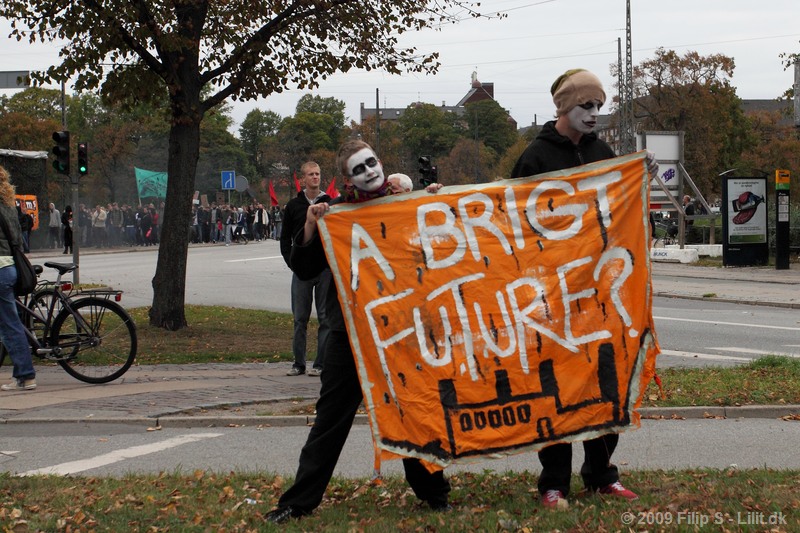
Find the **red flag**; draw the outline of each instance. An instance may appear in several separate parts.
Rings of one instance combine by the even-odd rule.
[[[269,191],[271,203],[271,206],[278,206],[279,202],[271,180],[269,182]]]
[[[335,182],[336,178],[334,177],[332,181],[329,185],[326,191],[326,193],[332,200],[340,195],[339,191],[337,190],[335,186]]]
[[[296,189],[297,193],[301,192],[302,188],[300,183],[297,178],[296,173],[296,171],[295,171],[293,176]]]

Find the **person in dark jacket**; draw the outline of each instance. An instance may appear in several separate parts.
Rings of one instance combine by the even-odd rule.
[[[33,228],[34,222],[33,218],[31,214],[22,210],[21,204],[17,204],[16,207],[19,221],[22,233],[23,245],[23,250],[26,254],[30,252],[30,234]]]
[[[61,221],[63,228],[63,237],[64,249],[63,254],[68,254],[72,253],[73,241],[73,211],[71,206],[67,205],[61,215]]]
[[[31,352],[25,331],[17,310],[14,289],[17,279],[17,271],[13,256],[13,246],[22,246],[21,230],[15,204],[15,188],[10,182],[9,173],[0,165],[0,216],[5,221],[1,228],[8,227],[8,232],[0,229],[0,340],[8,352],[13,364],[12,382],[0,386],[1,391],[21,391],[34,390],[37,386]]]
[[[309,376],[319,376],[324,366],[325,350],[329,329],[326,317],[325,296],[328,292],[328,286],[333,283],[330,269],[324,268],[317,276],[303,280],[293,273],[291,287],[291,302],[294,326],[292,348],[295,362],[286,375],[295,376],[306,373],[306,360],[307,328],[311,313],[312,302],[316,304],[317,317],[319,324],[317,340],[317,353],[311,369],[307,372]],[[280,237],[280,249],[287,266],[291,267],[289,259],[292,245],[292,237],[306,224],[306,213],[310,204],[331,201],[329,196],[320,190],[321,178],[320,166],[316,162],[308,161],[301,166],[301,178],[304,188],[286,206]]]
[[[280,498],[276,509],[269,512],[266,517],[267,522],[281,523],[310,514],[320,503],[345,443],[363,395],[335,284],[330,282],[324,301],[330,328],[326,349],[325,367],[321,375],[322,386],[316,408],[316,419],[301,453],[295,482]],[[342,196],[332,200],[331,205],[342,201],[356,203],[391,194],[391,189],[378,159],[371,147],[361,140],[349,140],[340,148],[337,159],[339,168],[351,184]],[[300,279],[310,279],[329,268],[315,222],[330,208],[328,201],[309,205],[304,223],[296,228],[289,257],[289,266]],[[443,512],[451,509],[448,500],[450,486],[441,470],[431,473],[419,459],[405,458],[403,462],[406,477],[416,496],[427,503],[434,511]]]
[[[607,97],[599,79],[592,73],[583,69],[575,69],[565,72],[552,84],[551,93],[557,109],[556,120],[545,123],[541,131],[520,157],[512,171],[512,178],[524,177],[542,173],[561,170],[615,157],[614,150],[594,133],[600,111]],[[585,459],[581,469],[581,475],[588,490],[635,501],[639,497],[620,483],[618,469],[610,461],[619,439],[619,434],[608,434],[583,442]],[[572,468],[572,445],[568,443],[558,443],[546,447],[538,453],[542,468],[538,488],[542,503],[545,507],[566,508]],[[658,168],[654,154],[647,152],[648,173],[656,175]]]

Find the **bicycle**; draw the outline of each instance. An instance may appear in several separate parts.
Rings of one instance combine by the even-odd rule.
[[[108,383],[122,376],[134,362],[137,351],[137,337],[135,323],[125,309],[117,303],[121,298],[122,291],[110,289],[90,289],[72,293],[72,282],[61,281],[62,276],[75,270],[78,266],[73,263],[45,262],[44,266],[55,269],[58,273],[57,281],[53,282],[42,281],[33,295],[17,299],[17,309],[26,331],[32,353],[37,358],[56,362],[70,375],[83,382],[95,384]],[[7,349],[0,343],[0,367],[7,356]],[[40,266],[35,265],[38,275],[42,270]]]

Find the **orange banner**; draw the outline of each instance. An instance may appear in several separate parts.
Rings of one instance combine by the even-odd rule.
[[[318,224],[342,305],[375,440],[383,451],[421,458],[442,466],[475,456],[535,450],[552,443],[582,440],[639,426],[638,404],[654,371],[658,348],[653,326],[648,231],[648,180],[644,153],[640,153],[540,176],[469,186],[449,186],[434,195],[423,191],[357,204],[337,204]]]

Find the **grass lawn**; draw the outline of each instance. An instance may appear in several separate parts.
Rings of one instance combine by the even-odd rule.
[[[416,499],[404,481],[398,477],[386,478],[380,486],[365,480],[334,479],[320,508],[311,516],[277,527],[263,523],[263,516],[272,508],[289,481],[269,474],[213,474],[202,471],[144,476],[129,475],[123,478],[15,477],[0,474],[0,527],[3,531],[222,532],[288,531],[325,532],[493,532],[583,531],[588,532],[634,531],[756,531],[787,532],[800,530],[800,472],[765,470],[695,470],[681,471],[631,471],[624,474],[625,484],[637,490],[641,499],[631,502],[584,493],[574,475],[568,510],[544,510],[537,502],[536,473],[459,473],[450,475],[452,512],[444,514],[432,513]]]

